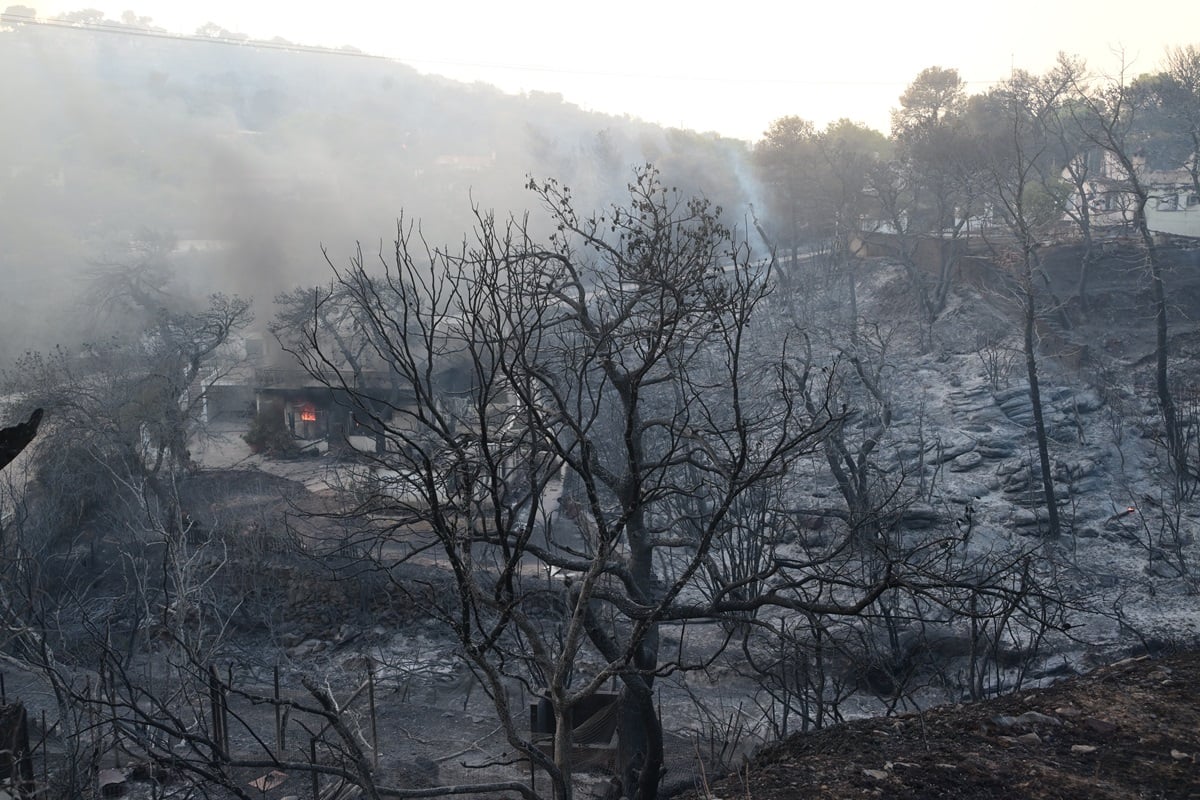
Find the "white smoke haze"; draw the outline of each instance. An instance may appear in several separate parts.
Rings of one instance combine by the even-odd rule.
[[[390,250],[398,215],[418,221],[432,244],[457,243],[470,228],[472,205],[504,215],[529,211],[528,177],[554,178],[571,187],[581,210],[597,209],[621,196],[636,166],[652,160],[662,169],[665,181],[687,194],[703,194],[730,211],[730,221],[741,224],[750,196],[746,143],[582,111],[554,94],[508,95],[493,87],[424,76],[394,61],[285,50],[263,44],[234,45],[108,30],[119,23],[105,20],[106,32],[44,24],[9,24],[0,29],[0,69],[20,79],[4,81],[0,106],[21,110],[0,126],[0,150],[8,155],[0,191],[0,287],[7,299],[0,336],[0,358],[77,340],[86,333],[87,275],[96,265],[128,259],[129,244],[147,233],[175,240],[172,267],[182,272],[176,283],[198,296],[217,291],[253,296],[259,321],[268,321],[276,292],[326,279],[322,245],[335,262],[349,257],[361,241],[364,251]]]

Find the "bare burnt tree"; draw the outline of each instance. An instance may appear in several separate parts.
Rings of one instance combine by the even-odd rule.
[[[846,505],[786,510],[785,502],[770,507],[772,540],[765,542],[766,554],[752,553],[760,562],[781,565],[771,580],[794,579],[786,588],[808,601],[799,613],[777,613],[766,607],[742,619],[740,672],[757,684],[756,704],[775,733],[816,728],[841,720],[845,702],[853,696],[876,695],[884,711],[922,707],[932,689],[941,697],[984,697],[1021,683],[1026,665],[1035,662],[1048,637],[1066,628],[1066,608],[1053,584],[1053,566],[1029,552],[1002,553],[972,538],[972,509],[959,507],[955,517],[934,510],[953,506],[934,490],[934,508],[916,504],[927,495],[918,489],[918,464],[898,468],[896,445],[871,411],[871,401],[852,391],[837,395],[855,403],[843,424],[864,429],[843,435],[830,452],[843,476],[864,475],[866,490],[852,489],[843,496]],[[839,586],[879,586],[889,575],[893,582],[853,616],[821,612],[818,597],[836,598]],[[800,495],[794,487],[782,497]]]
[[[85,345],[77,353],[62,349],[49,353],[29,353],[5,376],[7,385],[55,412],[55,435],[74,452],[86,453],[96,464],[111,468],[119,461],[125,473],[147,482],[151,492],[157,488],[157,481],[189,470],[188,442],[203,422],[208,390],[240,362],[233,340],[251,319],[249,302],[242,298],[214,294],[205,308],[174,312],[161,308],[147,309],[144,327],[131,336],[115,336]]]
[[[727,547],[720,552],[744,574],[780,576],[759,565],[787,564],[803,571],[805,580],[786,589],[804,595],[810,604],[804,612],[777,614],[765,608],[740,620],[741,671],[759,687],[755,702],[774,731],[819,727],[839,720],[846,699],[862,692],[883,695],[888,709],[920,705],[919,695],[935,680],[954,697],[990,695],[1020,677],[1013,662],[1037,652],[1042,634],[1062,627],[1062,606],[1045,571],[1021,566],[1025,554],[1009,559],[987,551],[971,538],[972,509],[945,497],[936,482],[942,460],[935,435],[914,442],[892,429],[895,381],[904,358],[904,337],[875,324],[842,321],[832,330],[809,330],[804,337],[807,364],[833,364],[833,405],[843,411],[821,442],[821,472],[787,478],[763,498],[761,527],[771,534],[749,547]],[[898,585],[885,589],[853,617],[823,613],[814,609],[817,597],[837,586],[878,586],[890,576]],[[822,500],[824,492],[805,504],[812,482],[835,488],[837,501]]]
[[[905,624],[968,615],[974,597],[1001,597],[1009,619],[1052,594],[1032,581],[1016,589],[982,557],[946,558],[959,550],[944,536],[906,537],[896,481],[883,480],[873,458],[890,422],[890,401],[882,384],[886,337],[856,333],[843,356],[847,393],[839,396],[840,368],[822,368],[772,304],[767,268],[756,263],[705,201],[680,199],[649,169],[637,173],[627,204],[587,218],[577,215],[569,190],[553,182],[530,184],[554,229],[547,242],[535,241],[526,222],[478,213],[475,236],[453,251],[428,247],[401,225],[394,251],[373,266],[357,256],[335,273],[336,297],[353,303],[375,351],[404,387],[394,401],[357,386],[314,315],[297,354],[311,373],[346,396],[359,420],[385,444],[356,458],[362,482],[347,513],[353,527],[341,547],[356,557],[351,569],[373,569],[416,597],[419,588],[401,577],[399,563],[436,560],[450,577],[449,591],[426,592],[427,611],[454,632],[466,660],[491,698],[510,747],[550,776],[555,797],[571,797],[578,756],[570,719],[614,678],[622,685],[618,701],[586,727],[619,731],[618,779],[625,797],[654,798],[664,772],[664,739],[652,692],[662,675],[704,668],[717,654],[660,646],[663,623],[717,622],[727,643],[756,634],[755,655],[788,616],[802,615],[817,640],[853,641],[880,627],[903,662],[900,635]],[[829,509],[830,517],[845,521],[825,543],[797,550],[784,541],[800,476],[795,467],[835,438],[829,461],[846,470],[846,507]],[[542,748],[515,722],[519,688],[537,690],[554,721],[553,747]],[[854,413],[842,404],[852,399],[867,412],[852,434],[841,430]],[[803,694],[820,706],[840,679]],[[820,722],[836,718],[836,707],[816,709]],[[820,645],[817,664],[836,649]]]
[[[168,630],[196,651],[205,651],[220,631],[209,625],[196,626],[213,598],[209,582],[224,560],[220,547],[200,541],[180,494],[194,471],[187,445],[201,425],[207,392],[234,361],[225,350],[249,319],[249,303],[237,298],[214,296],[207,306],[189,309],[183,305],[140,306],[142,328],[72,351],[25,355],[4,377],[7,388],[48,411],[23,473],[3,487],[14,512],[6,529],[2,566],[6,576],[0,602],[10,653],[48,678],[59,706],[60,731],[69,749],[85,747],[79,735],[97,709],[84,701],[98,687],[94,659],[98,652],[112,652],[124,666],[160,631]],[[86,779],[85,759],[67,759],[69,786]],[[113,297],[130,297],[131,278],[139,274],[133,270],[114,279]]]
[[[52,683],[66,710],[59,723],[71,735],[63,736],[96,766],[126,757],[152,766],[155,781],[174,783],[179,790],[201,797],[235,797],[246,800],[263,796],[245,778],[247,770],[272,770],[310,782],[315,796],[340,796],[349,790],[374,800],[386,797],[438,797],[500,793],[535,799],[539,796],[523,781],[500,781],[463,786],[445,785],[423,790],[391,785],[377,773],[372,757],[367,710],[354,702],[370,689],[370,675],[355,690],[341,693],[305,674],[298,679],[304,691],[273,692],[243,688],[229,663],[214,659],[212,652],[196,649],[164,635],[166,670],[149,682],[143,669],[128,660],[105,639],[90,670],[59,668],[51,673]],[[87,766],[67,793],[78,795],[88,792]],[[262,709],[275,712],[275,726],[262,720]]]
[[[1059,102],[1053,104],[1042,120],[1050,140],[1051,159],[1047,162],[1048,169],[1039,170],[1040,181],[1044,190],[1051,196],[1060,198],[1062,213],[1077,229],[1082,245],[1076,293],[1080,312],[1086,315],[1089,309],[1088,290],[1092,267],[1098,256],[1096,237],[1098,207],[1105,202],[1099,184],[1102,180],[1097,163],[1097,149],[1087,138],[1085,133],[1091,123],[1080,123],[1087,118],[1087,110],[1069,87]],[[1086,68],[1082,62],[1061,55],[1053,72],[1070,87],[1076,75],[1082,74]]]
[[[687,666],[659,649],[658,627],[665,619],[727,616],[771,601],[769,592],[746,593],[757,577],[713,575],[717,545],[732,534],[740,500],[814,448],[834,415],[819,403],[810,411],[800,399],[814,375],[791,366],[786,342],[755,340],[750,319],[769,291],[768,277],[705,201],[682,199],[661,185],[653,169],[638,171],[627,204],[590,218],[577,215],[568,189],[553,182],[529,184],[555,227],[547,243],[535,242],[522,221],[503,224],[480,212],[474,239],[453,251],[427,249],[401,228],[392,264],[382,258],[377,272],[357,258],[335,278],[367,322],[376,352],[403,379],[407,401],[391,405],[353,387],[317,324],[307,327],[308,344],[299,354],[315,376],[350,393],[360,415],[388,442],[384,452],[363,458],[375,470],[377,490],[358,509],[370,552],[399,561],[433,547],[454,576],[455,594],[434,610],[460,639],[467,658],[495,703],[511,745],[551,775],[556,797],[571,795],[571,711],[615,676],[622,685],[619,708],[621,781],[627,797],[653,798],[663,773],[663,737],[652,694],[656,677]],[[511,680],[539,682],[557,723],[553,754],[542,752],[513,722]],[[581,674],[576,665],[587,647],[604,666]],[[544,623],[546,607],[559,609],[555,625]],[[433,534],[427,541],[412,533],[417,522]]]
[[[1058,198],[1044,192],[1044,181],[1039,180],[1053,165],[1051,136],[1047,128],[1070,85],[1071,74],[1059,70],[1041,78],[1019,72],[1003,86],[989,94],[990,112],[1004,124],[995,128],[988,146],[987,170],[989,194],[1015,245],[999,254],[1013,276],[1021,309],[1025,361],[1038,455],[1040,479],[1045,498],[1048,537],[1057,538],[1061,529],[1040,390],[1037,356],[1037,319],[1044,309],[1040,307],[1038,286],[1044,279],[1038,253],[1045,230],[1057,221],[1061,207]]]
[[[1132,227],[1141,246],[1143,265],[1151,285],[1156,337],[1154,383],[1163,420],[1167,452],[1172,468],[1182,480],[1187,474],[1188,469],[1184,443],[1181,435],[1178,414],[1169,379],[1168,311],[1163,263],[1155,237],[1147,222],[1146,207],[1152,195],[1138,164],[1138,132],[1136,126],[1139,109],[1123,65],[1117,75],[1092,85],[1085,75],[1072,75],[1071,83],[1086,114],[1079,114],[1079,122],[1089,142],[1103,151],[1113,166],[1120,193],[1132,202]]]
[[[364,358],[369,355],[370,341],[365,330],[353,313],[353,307],[334,296],[337,286],[298,287],[275,297],[276,315],[271,329],[285,347],[294,347],[300,343],[292,339],[309,327],[318,326],[326,338],[335,348],[338,359],[348,369],[353,385],[361,385],[365,367]]]

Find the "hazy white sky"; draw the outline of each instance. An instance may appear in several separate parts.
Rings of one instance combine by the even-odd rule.
[[[1012,66],[1039,72],[1051,65],[1058,51],[1084,56],[1095,70],[1115,71],[1120,63],[1114,51],[1123,49],[1135,74],[1156,68],[1167,47],[1200,43],[1200,4],[1195,0],[1163,0],[1142,4],[1119,0],[997,0],[972,2],[869,0],[737,0],[721,3],[692,0],[428,0],[424,2],[364,0],[270,2],[266,0],[81,0],[74,2],[24,0],[44,17],[91,6],[114,18],[127,8],[174,32],[191,33],[208,21],[257,38],[280,36],[298,43],[336,47],[346,45],[405,61],[420,70],[467,81],[482,80],[510,91],[553,91],[586,108],[747,139],[757,139],[774,118],[795,113],[821,125],[844,116],[887,131],[889,113],[901,91],[922,68],[933,65],[957,68],[973,92],[1007,76]]]

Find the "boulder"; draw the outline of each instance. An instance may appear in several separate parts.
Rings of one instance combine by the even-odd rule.
[[[941,442],[940,447],[935,450],[932,459],[939,464],[956,459],[975,450],[977,442],[973,438],[959,434],[953,434]]]
[[[1018,452],[1019,441],[1015,435],[997,435],[982,437],[977,442],[977,451],[984,457],[990,459],[1001,459],[1013,457]]]
[[[926,504],[916,503],[905,509],[902,515],[902,523],[909,528],[919,530],[928,528],[937,523],[940,517],[934,508]]]
[[[952,460],[949,466],[950,471],[955,472],[965,472],[974,469],[982,464],[984,460],[983,456],[979,452],[972,451],[963,453]]]
[[[1015,398],[1023,397],[1028,398],[1028,385],[1021,383],[1008,388],[996,391],[992,396],[997,404],[1002,406]]]
[[[1018,529],[1023,528],[1035,527],[1040,527],[1040,518],[1038,514],[1031,510],[1022,508],[1015,508],[1011,514],[1010,521],[1013,527]]]

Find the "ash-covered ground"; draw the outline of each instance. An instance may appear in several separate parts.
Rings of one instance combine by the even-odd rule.
[[[858,265],[856,291],[860,331],[873,345],[892,415],[876,455],[880,473],[905,488],[901,527],[914,534],[941,528],[961,536],[965,554],[1022,554],[1052,568],[1069,611],[1070,628],[1046,637],[1035,663],[1023,665],[1023,687],[1040,687],[1131,653],[1195,643],[1200,637],[1199,501],[1168,491],[1157,402],[1147,387],[1153,343],[1145,314],[1134,313],[1143,289],[1135,272],[1098,268],[1088,315],[1075,314],[1072,327],[1054,327],[1062,342],[1087,345],[1087,360],[1042,352],[1037,362],[1064,535],[1047,540],[1025,364],[1010,299],[960,285],[934,324],[917,318],[905,272],[887,259]],[[292,549],[296,540],[339,536],[338,522],[321,515],[335,509],[346,467],[330,454],[283,461],[254,455],[241,439],[245,421],[217,421],[193,448],[207,493],[192,513],[201,527],[234,531],[244,546],[220,574],[235,607],[223,652],[235,684],[251,693],[270,694],[277,668],[284,695],[303,697],[302,676],[316,680],[350,708],[389,785],[412,787],[530,776],[509,752],[492,707],[446,628],[370,573],[350,581]],[[703,670],[672,675],[657,682],[668,746],[670,785],[694,784],[702,773],[730,766],[779,731],[768,692],[747,672],[741,652],[733,646]],[[816,276],[772,297],[770,330],[804,319],[818,357],[836,357],[846,326],[844,281]],[[918,667],[901,705],[840,663],[847,692],[837,713],[846,719],[963,700],[962,687],[946,681],[960,655],[951,648]],[[1197,411],[1191,387],[1194,288],[1182,272],[1176,278],[1173,360],[1186,416]],[[812,511],[837,508],[839,496],[819,453],[814,453],[795,480],[794,506]],[[7,692],[25,702],[35,722],[56,713],[52,693],[36,673],[6,665]],[[663,649],[705,654],[727,640],[719,625],[665,626]],[[233,743],[274,728],[271,708],[234,699]],[[450,584],[435,556],[403,565],[407,579],[431,592]],[[264,797],[303,794],[305,777],[292,776]],[[516,724],[524,726],[532,697],[514,685]],[[141,658],[147,677],[166,672],[152,649]],[[1071,277],[1069,262],[1050,284],[1065,294]],[[600,772],[586,778],[584,789],[603,790],[608,778]],[[295,723],[288,729],[299,758],[306,744]],[[367,696],[368,664],[373,675],[374,731]],[[816,517],[812,535],[826,535],[831,524]],[[865,414],[849,428],[878,424]],[[577,668],[585,674],[590,665],[586,653]]]

